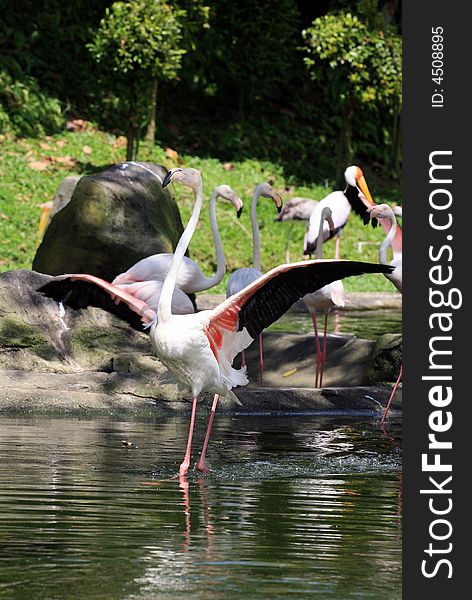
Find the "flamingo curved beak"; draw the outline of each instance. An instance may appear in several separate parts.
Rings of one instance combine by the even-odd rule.
[[[165,188],[170,182],[173,174],[173,170],[169,170],[166,174],[163,180],[162,184],[162,188]]]
[[[272,198],[276,206],[279,215],[282,210],[283,206],[283,200],[281,196],[278,193],[274,192],[272,196]]]

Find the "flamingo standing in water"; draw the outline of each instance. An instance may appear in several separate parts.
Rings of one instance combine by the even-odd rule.
[[[322,387],[323,375],[326,358],[326,348],[327,326],[328,315],[334,307],[343,307],[345,304],[345,296],[343,284],[340,280],[335,280],[313,293],[307,294],[302,298],[311,315],[314,329],[316,349],[316,364],[315,387]],[[322,252],[324,228],[324,222],[326,221],[331,229],[334,229],[331,210],[327,205],[322,210],[315,257],[322,260]],[[324,312],[324,322],[323,349],[321,349],[317,324],[317,311]]]
[[[356,166],[349,166],[345,172],[346,187],[344,191],[334,191],[320,201],[310,217],[309,225],[304,244],[304,254],[311,255],[316,251],[322,210],[326,206],[331,207],[334,230],[330,230],[326,222],[324,226],[323,243],[336,235],[336,244],[335,257],[339,258],[340,233],[347,222],[351,209],[363,219],[367,210],[375,205],[361,169]],[[401,230],[397,228],[397,232],[392,244],[393,249],[401,249]],[[388,233],[390,226],[389,221],[383,221],[382,225]]]
[[[385,277],[389,279],[400,292],[402,292],[402,251],[392,245],[395,238],[399,227],[397,224],[394,212],[390,206],[386,204],[382,204],[373,207],[368,210],[364,219],[366,224],[371,220],[374,227],[376,226],[376,220],[379,220],[382,224],[382,220],[387,220],[390,226],[390,230],[388,232],[379,249],[379,263],[394,267],[393,271],[389,273],[384,273]],[[397,388],[402,378],[402,365],[399,374],[380,422],[384,423]],[[389,264],[387,256],[387,249],[392,246],[393,258]]]
[[[176,286],[187,294],[198,292],[208,289],[220,283],[226,273],[224,253],[216,217],[216,201],[218,197],[228,200],[235,206],[238,218],[243,208],[243,202],[228,185],[220,185],[214,191],[210,200],[210,220],[217,260],[217,268],[215,274],[210,277],[205,276],[198,265],[190,258],[184,257],[177,276]],[[160,253],[142,259],[125,272],[117,276],[112,282],[114,286],[119,286],[155,280],[163,282],[165,278],[173,258],[173,254],[167,253]]]
[[[234,397],[233,387],[247,384],[246,368],[235,369],[231,366],[235,356],[244,349],[269,325],[276,320],[297,300],[307,293],[313,292],[332,281],[349,276],[377,272],[386,273],[392,270],[390,266],[341,260],[307,261],[278,266],[227,299],[214,309],[192,314],[178,315],[172,314],[172,297],[181,263],[197,225],[202,205],[202,179],[198,170],[175,168],[168,172],[163,181],[163,188],[172,181],[182,183],[194,190],[195,204],[192,214],[177,246],[168,272],[164,282],[156,314],[147,304],[131,296],[123,296],[124,309],[134,313],[150,326],[150,337],[157,356],[179,383],[192,393],[192,408],[185,457],[179,469],[180,478],[184,478],[190,466],[191,447],[196,413],[198,396],[203,391],[215,394],[203,448],[196,468],[207,473],[205,458],[213,420],[220,395]],[[54,294],[54,281],[49,283],[49,295]],[[64,279],[57,283],[64,284]]]
[[[227,285],[226,294],[227,298],[239,292],[248,285],[259,278],[262,275],[261,266],[260,234],[257,219],[257,204],[260,196],[272,199],[279,213],[282,209],[283,204],[282,199],[269,183],[265,182],[256,186],[252,197],[251,208],[251,221],[253,244],[253,267],[240,268],[233,272],[229,278]],[[262,332],[259,338],[259,363],[260,381],[262,384],[263,374],[263,361],[262,338]],[[245,355],[243,350],[242,357],[242,365],[245,366]]]

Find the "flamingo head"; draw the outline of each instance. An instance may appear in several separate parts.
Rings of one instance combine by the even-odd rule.
[[[282,198],[273,188],[269,183],[266,182],[259,184],[258,188],[261,196],[266,197],[272,199],[277,209],[278,213],[280,213],[283,207],[283,202]]]
[[[201,173],[197,169],[191,168],[182,168],[178,167],[172,169],[167,172],[165,176],[162,185],[164,189],[170,182],[179,182],[195,190],[202,184],[202,178]]]
[[[366,211],[363,220],[366,226],[370,219],[374,229],[378,223],[378,219],[384,218],[395,221],[395,217],[393,212],[390,206],[386,204],[379,205],[374,205]]]
[[[392,209],[389,205],[384,203],[380,205],[374,205],[372,208],[368,209],[365,217],[365,221],[368,222],[368,220],[373,219],[385,218],[390,219],[395,219]]]
[[[347,168],[344,173],[346,182],[349,186],[358,188],[369,202],[373,204],[374,202],[368,187],[362,170],[360,167],[354,165]]]
[[[238,218],[240,217],[243,209],[243,202],[239,196],[234,192],[230,186],[224,184],[219,186],[215,190],[218,196],[230,201],[236,209]]]

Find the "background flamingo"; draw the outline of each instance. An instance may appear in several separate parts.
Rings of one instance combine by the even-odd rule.
[[[323,243],[336,235],[336,244],[335,257],[339,259],[339,237],[352,209],[363,219],[368,209],[375,205],[361,169],[356,166],[349,166],[345,172],[346,187],[343,192],[337,191],[331,193],[321,200],[311,215],[308,230],[304,244],[304,254],[315,254],[321,217],[321,212],[325,206],[331,208],[334,225],[334,232],[330,231],[326,222],[324,226]],[[392,243],[394,247],[401,247],[401,230],[397,230],[396,236]],[[382,225],[387,231],[391,228],[389,222],[383,222]]]
[[[197,225],[202,203],[202,182],[200,173],[194,169],[175,168],[168,172],[163,182],[164,187],[172,181],[178,181],[194,190],[195,198],[194,209],[175,251],[169,271],[164,282],[156,315],[145,303],[123,292],[122,301],[123,309],[134,313],[146,323],[150,323],[150,337],[158,358],[181,385],[190,391],[193,398],[189,432],[184,460],[179,472],[182,479],[187,472],[190,464],[190,456],[198,396],[203,391],[215,394],[204,445],[196,468],[206,472],[205,457],[212,424],[219,396],[233,396],[232,387],[248,384],[245,366],[238,371],[232,367],[233,358],[245,348],[270,324],[279,318],[299,298],[324,286],[334,280],[363,273],[390,272],[390,266],[348,261],[305,261],[276,267],[213,309],[194,314],[172,315],[172,294],[174,290],[180,265]],[[48,295],[54,295],[54,283],[65,284],[63,280],[48,283]]]
[[[395,215],[391,207],[385,203],[380,205],[375,206],[368,210],[365,219],[366,224],[370,219],[375,228],[377,219],[381,222],[386,219],[389,222],[390,228],[379,249],[379,263],[386,265],[390,264],[394,268],[392,272],[384,274],[395,286],[402,293],[402,252],[396,246],[396,250],[392,245],[397,232],[398,226],[396,220]],[[385,420],[387,415],[396,390],[402,378],[402,365],[400,371],[381,420],[382,424]],[[387,251],[390,246],[392,246],[393,258],[389,264],[387,256]]]
[[[286,201],[276,220],[282,222],[289,220],[301,220],[308,221],[313,211],[319,202],[312,199],[301,197],[294,197]]]
[[[322,387],[323,375],[326,358],[326,349],[327,327],[328,315],[334,307],[343,307],[345,304],[345,296],[343,284],[339,279],[330,283],[314,292],[304,296],[303,300],[311,315],[314,329],[316,350],[316,364],[315,387]],[[324,231],[324,222],[326,221],[331,229],[334,229],[334,224],[332,219],[331,210],[327,205],[322,210],[316,253],[316,258],[321,260],[323,243],[322,242]],[[317,311],[321,311],[324,315],[323,349],[321,349],[317,323]]]
[[[279,213],[283,205],[282,199],[269,183],[265,182],[256,186],[252,197],[251,208],[251,220],[253,244],[253,267],[243,268],[238,269],[231,274],[227,283],[226,296],[227,298],[237,293],[262,275],[261,266],[260,235],[257,217],[257,204],[260,196],[272,199]],[[262,333],[259,338],[259,364],[260,380],[262,384],[263,372],[263,364]],[[242,359],[243,366],[245,366],[245,356],[243,350]]]

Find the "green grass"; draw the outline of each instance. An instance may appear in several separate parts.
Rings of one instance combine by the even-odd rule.
[[[125,148],[115,136],[90,128],[85,131],[72,133],[66,132],[43,139],[16,139],[6,136],[0,137],[0,271],[30,267],[39,242],[38,227],[42,203],[52,199],[58,185],[65,176],[73,174],[84,175],[99,171],[114,163],[125,160]],[[276,164],[254,160],[233,163],[230,171],[217,159],[194,156],[181,156],[182,165],[198,168],[203,173],[205,197],[207,201],[214,188],[221,183],[229,184],[245,203],[245,208],[239,221],[231,204],[219,202],[217,206],[218,221],[225,251],[228,272],[251,264],[252,250],[250,215],[250,200],[255,186],[269,177],[276,179],[274,185],[286,200],[293,196],[303,196],[320,199],[332,190],[324,185],[285,186],[285,178],[292,179]],[[273,222],[276,215],[275,205],[268,199],[260,198],[257,216],[261,230],[263,271],[285,262],[285,247],[288,230],[293,224]],[[374,262],[378,262],[378,246],[365,246],[360,252],[358,241],[382,241],[384,232],[379,228],[364,227],[359,218],[353,214],[344,230],[341,241],[341,253],[344,258]],[[213,243],[207,213],[207,203],[190,247],[191,255],[208,275],[216,268]],[[381,274],[348,279],[345,284],[347,291],[394,291],[393,287]],[[290,261],[303,260],[302,252],[305,223],[294,222],[290,244]],[[174,190],[184,224],[190,215],[193,204],[193,195],[181,186],[175,186]],[[163,164],[170,169],[176,163],[168,158],[163,149],[156,147],[148,149],[143,146],[139,159]],[[324,258],[334,257],[334,240],[324,245]],[[30,166],[32,161],[48,161],[46,170],[36,170]],[[211,291],[223,292],[226,286],[227,274],[222,283]],[[386,200],[375,195],[376,190],[370,189],[378,203]],[[84,146],[89,146],[91,153],[84,152]]]

